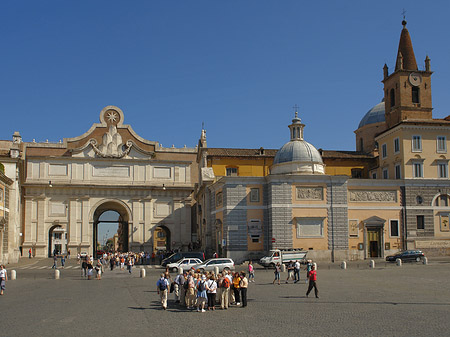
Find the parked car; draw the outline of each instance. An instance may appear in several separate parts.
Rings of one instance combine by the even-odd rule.
[[[394,255],[388,256],[386,257],[386,261],[391,262],[395,262],[397,258],[402,260],[402,262],[413,261],[420,262],[425,256],[423,252],[419,250],[408,250],[396,254]]]
[[[83,252],[80,253],[80,257],[82,258],[86,258],[88,255],[88,253],[83,251]]]
[[[205,254],[202,252],[179,252],[173,254],[166,258],[162,260],[161,266],[165,267],[167,264],[174,263],[178,261],[183,258],[197,258],[204,262],[205,258]]]
[[[215,267],[219,267],[219,272],[231,270],[235,270],[235,265],[233,260],[230,258],[213,258],[207,260],[200,264],[193,266],[194,269],[202,271],[214,271]]]
[[[181,268],[186,271],[187,270],[194,266],[202,263],[202,260],[201,260],[197,258],[184,258],[174,263],[171,263],[167,264],[169,271],[173,271],[176,272]]]

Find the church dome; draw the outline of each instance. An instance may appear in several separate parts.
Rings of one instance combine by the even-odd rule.
[[[283,146],[277,153],[274,159],[274,164],[297,161],[306,162],[312,162],[323,163],[321,156],[317,149],[311,144],[303,140],[297,140],[291,141],[283,145]]]
[[[277,153],[274,159],[271,171],[272,174],[324,174],[324,166],[322,158],[318,150],[314,146],[303,139],[303,129],[305,125],[301,123],[301,119],[296,116],[292,121],[293,123],[289,126],[291,134],[291,140],[285,144],[283,146]]]
[[[359,124],[358,128],[360,128],[366,125],[381,122],[385,122],[385,103],[383,100],[382,102],[376,105],[367,112],[361,120]]]

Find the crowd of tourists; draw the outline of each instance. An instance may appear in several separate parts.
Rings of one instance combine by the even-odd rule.
[[[178,274],[173,280],[168,272],[161,274],[160,278],[157,282],[157,291],[160,296],[162,308],[166,310],[169,293],[173,293],[175,298],[175,303],[190,310],[196,310],[199,312],[214,311],[217,307],[226,310],[232,305],[245,308],[247,305],[247,290],[249,282],[245,271],[238,272],[224,271],[216,275],[214,272],[202,272],[191,270]],[[254,281],[254,272],[253,274],[253,283]]]

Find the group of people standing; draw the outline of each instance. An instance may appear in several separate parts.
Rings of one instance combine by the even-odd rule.
[[[240,306],[245,308],[247,305],[247,290],[249,282],[244,271],[240,272],[223,271],[217,275],[208,272],[204,273],[198,272],[192,270],[178,274],[173,281],[169,273],[162,273],[160,279],[156,282],[157,291],[160,296],[162,308],[166,311],[168,294],[173,292],[175,297],[175,302],[188,309],[191,310],[196,308],[198,312],[214,311],[218,305],[223,311],[228,309],[230,305]]]
[[[317,280],[317,273],[315,269],[315,265],[312,262],[312,260],[307,260],[306,267],[304,268],[306,271],[306,278],[305,283],[309,283],[308,289],[306,294],[306,298],[314,287],[314,289],[316,298],[318,298],[318,291],[316,282]],[[291,279],[296,283],[300,281],[300,273],[301,265],[299,261],[290,261],[287,266],[288,275],[285,283],[288,284]],[[278,283],[279,286],[281,283],[280,278],[282,267],[280,263],[278,262],[275,267],[273,284]]]

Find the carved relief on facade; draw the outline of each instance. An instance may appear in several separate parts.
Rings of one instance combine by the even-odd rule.
[[[357,202],[396,202],[397,200],[397,192],[395,191],[349,191],[349,197],[350,201]]]
[[[299,200],[323,200],[323,188],[321,187],[297,187],[296,190],[296,199]]]
[[[124,146],[121,135],[117,132],[117,125],[120,119],[118,112],[111,110],[107,110],[104,115],[104,118],[109,126],[109,130],[103,135],[102,140],[102,144],[98,145],[96,139],[91,139],[90,143],[94,150],[97,155],[101,157],[114,158],[121,158],[127,155],[130,151],[133,144],[131,141],[127,141]]]

